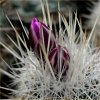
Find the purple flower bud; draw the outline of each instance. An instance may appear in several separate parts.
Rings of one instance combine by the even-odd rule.
[[[61,74],[59,75],[63,74],[62,75],[61,79],[65,78],[63,77],[66,76],[67,71],[69,67],[69,63],[70,59],[68,52],[66,48],[62,47],[59,45],[51,51],[49,55],[49,59],[53,70],[56,77],[58,78],[59,76],[57,75]]]
[[[44,45],[47,51],[48,44],[49,36],[50,34],[50,39],[49,50],[53,50],[51,49],[55,48],[56,44],[55,43],[55,38],[52,32],[50,32],[50,30],[45,24],[41,22],[36,18],[32,19],[32,20],[29,33],[29,38],[30,44],[32,48],[36,53],[40,54],[41,47],[40,46],[40,42],[42,45],[44,40]]]

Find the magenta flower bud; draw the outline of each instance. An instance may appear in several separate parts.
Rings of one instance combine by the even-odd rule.
[[[49,50],[53,50],[51,49],[55,48],[56,44],[55,43],[55,38],[52,32],[50,32],[50,30],[45,24],[41,22],[36,18],[34,18],[31,23],[29,34],[29,38],[30,44],[33,50],[39,54],[40,54],[41,46],[40,48],[40,43],[44,45],[46,49],[46,51],[48,46],[49,34],[50,36],[50,41],[49,46]],[[44,44],[43,43],[44,40]]]
[[[49,59],[53,70],[56,77],[59,78],[59,76],[57,75],[61,74],[62,74],[61,80],[62,79],[63,79],[64,76],[66,76],[67,71],[69,67],[69,63],[70,59],[68,52],[66,48],[62,47],[59,45],[51,51],[49,55]]]

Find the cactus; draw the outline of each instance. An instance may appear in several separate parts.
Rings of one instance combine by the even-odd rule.
[[[8,44],[1,41],[0,40],[0,45],[7,49],[16,59],[15,62],[16,66],[11,63],[10,67],[2,58],[3,62],[7,65],[7,67],[10,71],[0,68],[0,73],[5,74],[7,79],[8,76],[11,80],[10,85],[15,88],[13,88],[0,86],[0,89],[3,89],[11,91],[11,96],[9,96],[9,98],[16,97],[14,98],[29,99],[73,99],[89,99],[87,100],[95,99],[99,99],[100,97],[100,84],[99,86],[100,80],[100,53],[99,49],[92,44],[91,43],[93,40],[92,36],[94,36],[93,33],[94,27],[96,26],[97,20],[95,21],[94,26],[88,38],[86,39],[85,35],[83,34],[82,27],[78,20],[76,16],[75,17],[73,21],[72,19],[74,18],[70,16],[69,20],[69,24],[66,19],[66,18],[62,12],[62,11],[57,15],[59,15],[57,19],[59,19],[59,28],[58,26],[59,31],[57,37],[55,37],[53,32],[54,30],[50,31],[52,24],[52,19],[50,19],[50,13],[49,15],[48,5],[43,5],[47,2],[43,3],[42,2],[42,7],[47,8],[47,12],[44,11],[44,14],[43,19],[45,19],[40,22],[40,21],[36,19],[35,20],[38,24],[42,25],[42,28],[48,30],[53,33],[53,39],[51,36],[50,39],[54,42],[50,42],[55,46],[49,45],[51,49],[47,53],[47,45],[45,50],[42,45],[40,48],[43,52],[43,56],[41,56],[41,52],[39,53],[37,52],[39,48],[36,48],[37,43],[38,42],[39,44],[41,39],[43,38],[38,38],[38,41],[35,41],[36,43],[32,43],[37,37],[37,29],[39,29],[40,28],[36,28],[36,23],[32,24],[31,31],[27,32],[26,28],[21,23],[21,28],[23,29],[28,41],[31,41],[30,46],[32,47],[26,47],[28,46],[26,40],[22,34],[22,36],[17,32],[17,28],[14,28],[13,24],[11,24],[11,20],[12,21],[16,22],[16,18],[10,17],[12,16],[7,17],[8,20],[14,30],[16,35],[17,41],[9,36],[8,37],[17,49],[17,50],[10,48]],[[10,0],[11,4],[14,4],[17,9],[22,7],[22,6],[20,2],[22,1],[17,2],[20,4],[14,3],[17,1]],[[80,36],[76,39],[77,36],[76,33],[77,22],[78,24]],[[30,23],[29,19],[25,15],[26,21],[23,17],[22,21],[26,23]],[[61,20],[63,22],[65,30],[64,31],[61,24]],[[44,46],[47,41],[48,44],[48,39],[44,38]],[[27,3],[31,4],[35,3],[32,1],[26,1]],[[49,31],[43,31],[43,34],[49,34]],[[31,38],[27,36],[29,36],[33,34],[34,33],[35,35]],[[80,41],[78,44],[77,42],[80,37]],[[62,63],[58,63],[59,61],[64,62]],[[35,55],[36,52],[39,56]],[[26,6],[23,6],[24,10]],[[19,11],[19,14],[23,14]],[[19,28],[19,24],[17,22],[18,26]],[[51,25],[46,25],[49,23]],[[66,70],[61,70],[63,68]],[[31,9],[32,10],[37,10],[35,9]],[[29,9],[25,9],[28,11]],[[41,35],[41,33],[38,34]],[[23,48],[24,45],[24,50]],[[36,50],[33,49],[35,48]]]

